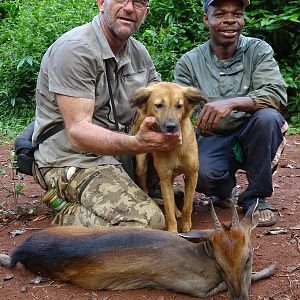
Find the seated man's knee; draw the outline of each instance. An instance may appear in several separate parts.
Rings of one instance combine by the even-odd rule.
[[[205,190],[204,192],[206,185],[207,187],[208,178],[207,174],[206,169],[202,168],[199,168],[198,173],[198,179],[196,189],[199,192],[203,192],[204,194]]]
[[[197,181],[196,191],[209,195],[213,195],[217,196],[221,198],[225,198],[229,196],[235,184],[233,177],[228,170],[224,170],[202,169],[200,168],[198,174],[198,183]]]
[[[263,108],[265,109],[260,109],[255,112],[252,116],[258,126],[260,126],[260,128],[267,128],[265,127],[273,128],[274,125],[278,125],[280,128],[285,122],[285,121],[283,117],[276,109],[270,108]]]

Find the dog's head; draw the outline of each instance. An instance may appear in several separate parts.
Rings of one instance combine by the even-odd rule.
[[[134,96],[130,101],[131,107],[137,107],[141,114],[145,116],[154,116],[159,129],[166,134],[170,134],[178,132],[180,128],[180,124],[183,119],[189,118],[193,111],[198,106],[202,106],[207,102],[207,98],[200,90],[193,87],[184,87],[175,83],[167,82],[159,82],[137,90]]]

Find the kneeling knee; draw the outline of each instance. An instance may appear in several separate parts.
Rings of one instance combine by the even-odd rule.
[[[164,230],[166,226],[165,218],[163,213],[161,209],[159,208],[157,204],[153,204],[157,207],[153,208],[152,212],[149,217],[148,226],[148,227],[153,229]]]

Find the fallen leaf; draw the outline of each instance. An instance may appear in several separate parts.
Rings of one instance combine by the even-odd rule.
[[[41,215],[37,217],[38,218],[33,219],[33,222],[39,221],[44,219],[48,217],[45,215]]]
[[[10,280],[14,278],[14,275],[11,273],[9,273],[5,275],[3,279],[5,281]]]
[[[276,227],[278,228],[274,228],[269,230],[264,233],[266,235],[272,235],[285,234],[289,233],[289,230],[284,228]]]
[[[293,169],[294,168],[293,165],[289,164],[287,164],[286,167],[287,168]]]
[[[50,279],[46,277],[40,276],[36,276],[34,277],[30,280],[31,285],[32,284],[39,284],[43,282],[47,282],[51,280]]]
[[[38,198],[42,196],[39,195],[29,195],[28,198]],[[40,202],[40,201],[39,200],[39,202]]]
[[[9,233],[11,237],[15,237],[15,236],[24,234],[26,232],[26,228],[19,228],[21,229],[17,229],[13,231],[9,232]]]
[[[292,272],[300,270],[300,264],[297,266],[286,267],[286,271],[289,273],[293,273]]]

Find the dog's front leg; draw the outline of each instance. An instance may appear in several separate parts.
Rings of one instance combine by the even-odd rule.
[[[185,187],[184,204],[182,212],[182,232],[188,232],[191,230],[192,226],[192,218],[191,220],[193,206],[193,202],[198,175],[197,171],[196,173],[191,175],[185,176]]]
[[[148,168],[147,159],[147,154],[145,153],[141,153],[143,154],[137,154],[136,157],[136,179],[137,183],[143,191],[147,194],[148,194],[147,179],[147,166]]]
[[[173,181],[171,177],[172,176],[168,176],[164,175],[165,176],[160,176],[160,182],[163,199],[164,205],[166,222],[167,226],[167,230],[173,232],[178,232],[177,225],[177,223],[175,215],[175,203],[173,185]]]

